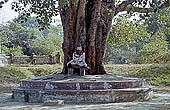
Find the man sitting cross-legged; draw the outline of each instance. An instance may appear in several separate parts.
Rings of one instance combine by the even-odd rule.
[[[77,47],[76,51],[73,53],[73,59],[67,63],[68,69],[68,76],[71,76],[73,73],[73,69],[79,68],[80,70],[80,76],[84,76],[85,74],[85,69],[88,68],[86,63],[85,60],[85,53],[83,52],[81,47]]]

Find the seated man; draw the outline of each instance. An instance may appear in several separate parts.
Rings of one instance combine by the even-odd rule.
[[[73,73],[73,69],[76,68],[80,68],[80,76],[84,76],[85,74],[85,70],[83,69],[87,68],[87,65],[85,61],[85,53],[83,52],[81,47],[77,47],[76,52],[73,53],[73,59],[67,63],[68,69],[68,76],[71,76]]]

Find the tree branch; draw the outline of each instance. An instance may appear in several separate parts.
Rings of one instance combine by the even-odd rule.
[[[152,8],[144,8],[136,7],[131,5],[129,5],[135,1],[136,0],[129,0],[127,4],[127,2],[123,2],[119,5],[117,9],[116,14],[123,11],[135,12],[142,13],[147,13],[152,12],[156,10],[159,10],[170,7],[170,3],[165,3],[160,6]]]
[[[125,10],[126,7],[136,1],[137,0],[126,0],[128,1],[124,1],[116,7],[116,11],[115,14],[116,14]]]
[[[152,12],[156,10],[159,10],[170,7],[170,4],[165,4],[167,5],[163,5],[159,7],[151,8],[141,8],[132,6],[128,6],[123,10],[126,11],[134,12],[143,13],[147,13]]]
[[[157,9],[155,8],[142,8],[131,6],[127,6],[123,11],[135,12],[142,13],[146,13],[151,12]]]

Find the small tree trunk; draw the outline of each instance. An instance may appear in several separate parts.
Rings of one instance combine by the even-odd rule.
[[[86,54],[86,62],[90,68],[87,72],[86,74],[92,75],[105,74],[106,72],[104,68],[103,61],[107,36],[111,27],[112,20],[115,10],[114,4],[114,0],[102,0],[104,1],[98,0],[78,0],[77,4],[75,5],[71,4],[67,9],[61,9],[60,15],[61,17],[63,27],[64,35],[64,41],[62,47],[64,54],[64,60],[63,73],[67,74],[67,62],[71,60],[72,59],[72,55],[78,45],[81,44],[83,50]]]

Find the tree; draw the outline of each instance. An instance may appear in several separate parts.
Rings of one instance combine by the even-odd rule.
[[[19,46],[22,47],[22,50],[25,55],[26,55],[30,54],[28,52],[30,43],[36,38],[37,38],[38,34],[38,32],[34,30],[30,30],[26,28],[21,26],[20,24],[13,22],[9,22],[8,24],[4,25],[1,26],[0,31],[0,35],[2,39],[2,45],[4,45],[8,47],[9,48],[14,48]]]
[[[156,13],[152,13],[146,20],[146,22],[144,21],[132,21],[128,18],[128,14],[122,15],[120,17],[116,18],[116,23],[113,24],[112,27],[110,34],[108,38],[108,43],[109,45],[113,45],[114,47],[109,46],[111,47],[106,49],[106,54],[108,58],[104,59],[108,61],[107,59],[114,61],[120,61],[116,59],[125,58],[129,58],[127,59],[132,61],[131,62],[138,63],[152,63],[157,62],[155,63],[165,62],[160,60],[164,60],[167,61],[164,59],[160,59],[160,58],[165,56],[168,52],[167,45],[167,36],[169,36],[169,22],[167,9],[165,10],[160,10],[162,11]],[[129,49],[128,48],[129,52],[132,48],[136,48],[135,50],[135,54],[131,52],[129,53],[132,53],[128,55],[128,54],[122,46],[124,47],[128,47]],[[133,55],[132,57],[133,59],[131,60],[129,56],[129,55]],[[125,55],[121,54],[125,52],[126,53]],[[116,50],[120,50],[117,53]],[[118,47],[118,49],[114,48],[115,47]],[[159,58],[159,60],[156,59]],[[112,59],[115,58],[114,60]]]
[[[38,38],[33,41],[30,46],[30,51],[36,54],[37,55],[56,55],[58,51],[59,52],[62,53],[62,46],[61,48],[63,40],[61,36],[56,36],[56,33],[52,32],[51,31],[51,30],[48,31],[50,32],[45,38],[41,37]]]
[[[125,63],[134,63],[137,55],[137,51],[141,49],[144,42],[146,42],[145,40],[150,38],[151,34],[150,35],[147,31],[147,25],[145,25],[143,21],[135,20],[137,21],[132,20],[130,15],[128,14],[123,14],[121,15],[120,15],[113,20],[115,21],[113,24],[111,28],[110,33],[107,40],[107,45],[104,60],[105,63],[120,63],[118,64]]]
[[[91,75],[100,74],[105,74],[106,72],[103,65],[103,60],[105,48],[106,40],[110,30],[112,22],[112,18],[118,14],[118,13],[123,11],[134,12],[146,13],[168,7],[170,3],[170,0],[159,0],[157,3],[157,0],[127,0],[122,2],[119,0],[58,0],[60,1],[54,0],[20,0],[13,3],[12,8],[20,13],[22,19],[26,20],[27,17],[31,15],[30,13],[36,14],[37,21],[41,24],[40,27],[42,26],[49,25],[52,21],[52,17],[60,13],[63,29],[64,35],[64,39],[62,47],[64,54],[64,60],[63,73],[67,73],[67,62],[72,59],[72,54],[75,50],[78,45],[81,45],[86,53],[86,61],[90,69],[87,73]],[[59,7],[56,5],[59,4]]]
[[[123,15],[122,15],[117,18],[116,19],[116,23],[113,24],[111,28],[110,33],[108,37],[107,42],[114,45],[116,47],[125,46],[129,47],[128,46],[135,43],[139,43],[141,41],[150,37],[151,35],[152,34],[148,33],[147,28],[148,25],[144,24],[144,22],[142,21],[134,21],[130,20],[130,16],[127,14]]]
[[[1,48],[3,52],[3,54],[4,54],[8,56],[12,53],[14,56],[23,56],[24,55],[22,49],[23,48],[19,46],[15,47],[9,48],[5,46],[2,46]]]
[[[139,51],[137,54],[138,58],[139,57],[138,61],[139,59],[141,63],[160,63],[155,61],[157,58],[157,57],[164,56],[165,52],[167,52],[168,48],[167,50],[167,43],[165,33],[164,33],[160,31],[158,32],[156,32],[149,40],[148,38],[149,42],[144,45]]]
[[[152,35],[157,32],[161,31],[166,34],[164,35],[168,38],[166,38],[168,44],[170,44],[170,11],[169,13],[170,9],[170,8],[165,8],[167,9],[164,9],[155,13],[152,13],[150,17],[146,20],[146,24],[150,24],[148,25],[148,29]],[[167,47],[170,49],[170,46]]]

